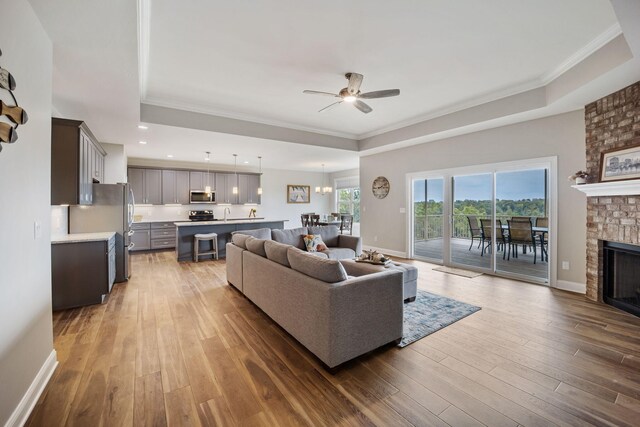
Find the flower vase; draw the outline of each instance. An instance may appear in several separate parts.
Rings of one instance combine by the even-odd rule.
[[[577,177],[575,181],[576,185],[579,185],[586,184],[586,179],[581,177]]]

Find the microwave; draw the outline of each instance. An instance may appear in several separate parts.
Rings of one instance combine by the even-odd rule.
[[[190,193],[190,203],[194,204],[197,203],[205,203],[207,204],[216,203],[215,192],[216,191],[206,192],[203,190],[199,190],[195,191],[193,189]]]

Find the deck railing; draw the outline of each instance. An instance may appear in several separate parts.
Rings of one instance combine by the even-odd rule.
[[[425,216],[416,216],[414,220],[414,237],[415,241],[421,241],[435,239],[443,237],[443,215],[427,215]],[[454,214],[452,220],[452,237],[457,238],[465,238],[470,239],[471,237],[467,215],[461,214]],[[507,215],[498,215],[495,219],[500,220],[504,223],[513,216]],[[478,216],[478,227],[480,218],[489,218],[484,216]]]

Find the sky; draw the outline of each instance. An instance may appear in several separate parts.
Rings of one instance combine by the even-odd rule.
[[[545,169],[508,172],[500,172],[496,174],[496,198],[500,200],[517,200],[541,198],[545,198]],[[490,200],[492,195],[492,174],[473,175],[454,177],[454,190],[455,200]],[[427,183],[427,199],[438,202],[443,200],[443,179],[429,179]],[[414,201],[424,201],[425,181],[414,181]]]

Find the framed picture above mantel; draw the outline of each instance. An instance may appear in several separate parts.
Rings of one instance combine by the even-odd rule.
[[[306,203],[310,203],[310,185],[287,185],[287,203],[294,204]]]
[[[600,167],[600,182],[618,181],[636,179],[640,179],[640,139],[636,139],[631,146],[624,148],[618,148],[606,151],[601,154]]]

